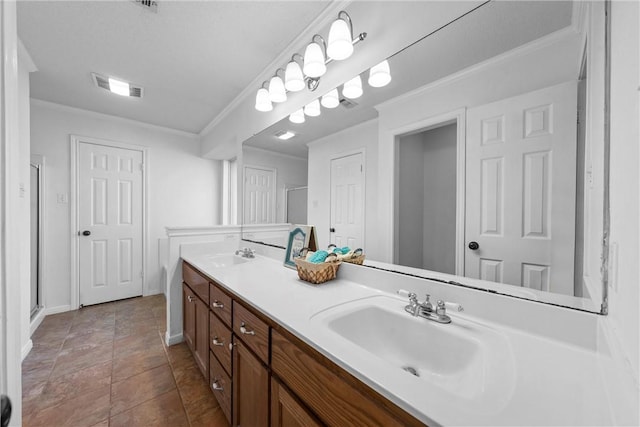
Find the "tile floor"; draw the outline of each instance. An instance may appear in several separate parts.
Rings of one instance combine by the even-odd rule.
[[[166,347],[162,338],[166,325],[164,296],[156,295],[91,306],[75,311],[47,316],[32,337],[34,347],[23,363],[23,426],[227,426],[224,415],[210,391],[185,344]]]

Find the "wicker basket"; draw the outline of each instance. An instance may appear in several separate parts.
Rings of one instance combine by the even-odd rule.
[[[342,261],[354,264],[361,265],[362,265],[365,259],[365,256],[362,249],[360,248],[354,251],[353,255],[352,256],[343,258]]]
[[[313,263],[307,261],[303,258],[295,258],[294,261],[296,265],[299,278],[302,280],[315,284],[320,284],[335,278],[338,269],[341,263],[340,261]]]

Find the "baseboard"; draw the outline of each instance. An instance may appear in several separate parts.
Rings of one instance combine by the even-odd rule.
[[[35,332],[42,322],[46,316],[44,308],[41,308],[36,315],[34,319],[31,320],[30,327],[30,337]]]
[[[29,339],[22,349],[22,356],[21,360],[24,361],[24,360],[29,353],[33,347],[33,343],[31,339]]]
[[[165,334],[165,340],[167,345],[170,346],[176,344],[177,344],[183,341],[183,333],[175,334],[177,335],[170,336],[168,330]]]
[[[71,306],[69,305],[61,305],[63,306],[59,306],[47,308],[44,309],[44,315],[46,316],[69,311],[71,310]]]

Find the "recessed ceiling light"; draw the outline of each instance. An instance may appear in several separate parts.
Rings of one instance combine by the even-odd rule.
[[[123,96],[141,98],[143,95],[143,87],[127,82],[95,73],[91,73],[95,85],[100,88],[104,89],[116,94]]]
[[[109,85],[109,90],[114,93],[124,96],[130,96],[130,88],[129,83],[118,80],[111,78],[108,79]]]
[[[287,140],[295,136],[295,133],[288,131],[281,131],[275,134],[276,136],[277,137],[282,140]]]

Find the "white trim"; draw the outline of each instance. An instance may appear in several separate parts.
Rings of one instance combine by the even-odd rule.
[[[241,234],[242,227],[238,225],[224,225],[222,226],[200,227],[196,226],[176,227],[165,227],[166,233],[168,237],[194,236],[197,235],[215,235],[236,233]]]
[[[199,136],[204,136],[210,132],[213,128],[219,124],[237,108],[246,99],[254,94],[265,80],[269,79],[275,70],[286,64],[294,53],[300,53],[308,43],[313,33],[317,32],[319,28],[325,28],[336,18],[340,10],[345,9],[353,0],[334,0],[303,30],[299,34],[296,38],[289,43],[274,60],[269,63],[242,91],[215,117],[199,132]]]
[[[331,162],[338,159],[351,156],[358,154],[362,154],[362,187],[361,191],[362,197],[362,210],[361,233],[362,242],[360,247],[366,249],[366,218],[367,214],[366,205],[366,173],[367,169],[366,164],[366,147],[362,147],[356,149],[345,151],[332,155],[329,159],[330,181],[332,177],[331,168]],[[330,229],[333,225],[331,222],[331,205],[332,201],[331,194],[331,184],[330,182],[329,201],[329,213],[330,217],[328,222]],[[329,241],[331,241],[331,236],[329,236]]]
[[[37,154],[30,154],[30,164],[36,166],[39,172],[39,195],[38,199],[39,211],[39,237],[38,241],[39,249],[38,253],[39,255],[37,270],[38,268],[39,292],[39,303],[40,307],[38,315],[42,313],[42,309],[46,304],[45,298],[46,280],[44,272],[46,271],[47,248],[45,238],[46,234],[45,225],[45,214],[47,213],[46,206],[46,164],[44,156]],[[34,331],[33,326],[31,333]]]
[[[61,306],[57,306],[49,308],[44,307],[44,316],[52,315],[65,312],[71,311],[72,309],[71,305],[59,305]]]
[[[21,353],[21,360],[23,361],[27,356],[33,347],[33,342],[30,338],[22,348]]]
[[[42,306],[38,311],[35,317],[31,320],[30,325],[30,337],[35,332],[42,322],[46,316],[45,314],[45,310]]]
[[[71,183],[70,214],[71,233],[70,237],[71,257],[71,309],[79,309],[79,269],[78,236],[76,230],[79,230],[78,219],[79,214],[78,197],[79,190],[78,169],[78,151],[80,143],[87,143],[142,152],[142,271],[143,275],[142,286],[142,295],[149,295],[149,289],[147,269],[147,259],[149,247],[148,194],[149,157],[147,147],[143,146],[71,134],[70,139],[70,179]]]
[[[398,252],[396,218],[397,194],[396,185],[398,177],[398,138],[405,134],[428,130],[452,121],[456,121],[456,212],[455,275],[464,276],[465,232],[465,216],[466,148],[466,108],[461,108],[449,112],[440,114],[389,130],[390,140],[394,147],[392,163],[394,167],[391,200],[395,201],[391,204],[391,242],[394,247],[392,252],[395,262]]]
[[[199,142],[200,140],[198,134],[185,131],[152,124],[131,119],[121,117],[78,108],[33,98],[30,98],[31,105],[40,106],[52,109],[81,115],[104,120],[112,120],[118,122],[137,126],[151,130],[169,133],[194,139],[194,141]]]
[[[249,232],[255,232],[253,233],[261,232],[284,231],[289,231],[290,227],[290,223],[275,223],[273,224],[251,224],[243,225],[242,229],[242,233]]]
[[[260,152],[265,153],[272,155],[276,155],[297,160],[301,160],[308,161],[308,155],[307,157],[303,157],[297,156],[294,155],[273,150],[268,150],[260,147],[256,147],[247,145],[243,145],[242,149],[244,150]]]
[[[18,53],[19,63],[26,68],[27,72],[31,73],[39,70],[37,67],[31,56],[23,44],[19,37],[17,41]]]
[[[169,331],[165,331],[165,341],[168,346],[169,346],[180,343],[184,340],[182,331],[180,333],[173,335],[169,335]]]
[[[245,222],[244,202],[246,194],[247,169],[252,169],[259,170],[268,171],[273,173],[273,179],[271,197],[271,212],[273,221],[276,221],[277,209],[276,203],[277,199],[276,195],[277,187],[277,169],[266,166],[246,164],[244,164],[242,171],[242,186],[243,202],[242,223],[244,226]]]
[[[449,75],[413,90],[379,104],[374,107],[379,111],[384,110],[393,110],[399,103],[403,103],[412,98],[422,96],[428,96],[428,92],[440,86],[452,83],[465,78],[471,75],[501,64],[501,63],[514,60],[521,57],[529,55],[533,52],[556,43],[565,38],[576,36],[577,31],[574,26],[569,26],[503,53],[473,65],[458,72]]]

